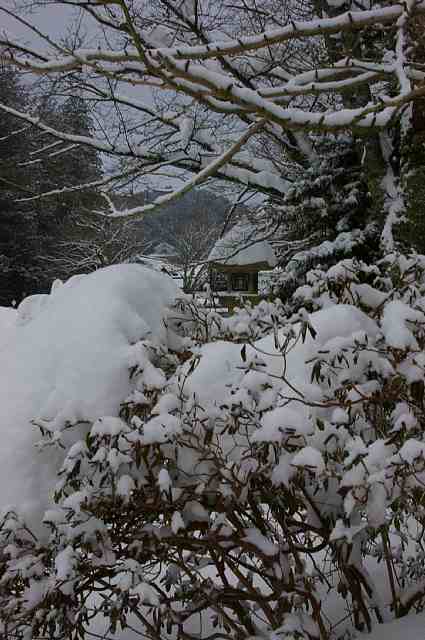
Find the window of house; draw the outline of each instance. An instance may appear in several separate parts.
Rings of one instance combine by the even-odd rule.
[[[248,291],[249,285],[249,276],[246,274],[239,274],[237,275],[233,275],[232,278],[232,289],[235,291]]]
[[[215,291],[226,291],[228,287],[227,283],[227,279],[225,274],[217,271],[212,273],[212,277],[211,281],[212,289]]]

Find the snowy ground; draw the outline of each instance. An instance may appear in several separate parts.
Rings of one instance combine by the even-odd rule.
[[[363,640],[424,640],[425,636],[425,612],[417,615],[411,615],[405,618],[393,622],[377,626],[370,634],[358,636]]]

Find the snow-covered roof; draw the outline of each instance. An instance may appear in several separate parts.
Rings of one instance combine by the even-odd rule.
[[[158,256],[154,254],[148,255],[141,254],[133,258],[132,262],[146,266],[156,271],[177,271],[176,265],[173,264],[165,259],[165,257]]]
[[[174,256],[176,253],[176,249],[170,244],[166,242],[160,242],[155,248],[151,256]]]
[[[245,220],[238,223],[224,236],[218,240],[210,253],[208,260],[211,262],[219,262],[229,266],[245,266],[257,264],[266,265],[272,269],[277,263],[276,255],[270,243],[266,240],[256,240],[258,233],[254,225]]]

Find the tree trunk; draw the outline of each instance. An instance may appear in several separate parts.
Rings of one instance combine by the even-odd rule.
[[[404,137],[401,150],[402,158],[402,185],[405,196],[406,209],[404,219],[398,230],[398,235],[401,242],[412,247],[421,253],[425,253],[425,98],[420,98],[415,101],[410,111],[409,118],[410,124]]]

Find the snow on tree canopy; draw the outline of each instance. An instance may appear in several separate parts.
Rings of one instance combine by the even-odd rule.
[[[242,220],[233,227],[230,231],[217,241],[208,258],[209,262],[216,262],[231,266],[235,266],[258,265],[263,268],[272,268],[276,266],[277,260],[273,249],[270,243],[266,240],[256,240],[258,232],[254,226],[246,220]]]
[[[3,445],[0,451],[0,511],[11,505],[18,505],[27,520],[36,527],[54,485],[57,471],[65,456],[61,448],[50,447],[39,453],[33,448],[40,439],[39,429],[30,422],[35,421],[54,433],[60,433],[69,424],[91,422],[100,416],[117,416],[121,404],[130,392],[129,369],[146,357],[137,341],[148,338],[156,344],[167,343],[167,330],[163,322],[167,305],[172,303],[179,291],[171,278],[139,265],[132,264],[111,266],[88,275],[74,277],[62,285],[53,287],[50,295],[32,296],[24,300],[18,309],[15,330],[8,333],[8,340],[0,342],[1,361],[0,380],[0,417]],[[90,428],[83,424],[62,440],[71,444]],[[147,361],[146,372],[152,365]]]

